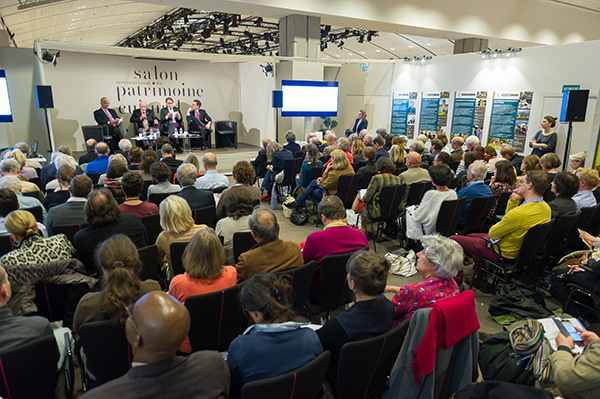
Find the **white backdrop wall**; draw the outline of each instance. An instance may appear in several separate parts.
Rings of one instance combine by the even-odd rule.
[[[155,111],[163,105],[166,97],[171,95],[179,104],[184,114],[194,99],[199,99],[213,120],[235,120],[241,126],[244,118],[241,112],[239,64],[235,63],[183,60],[172,60],[136,59],[132,57],[118,55],[92,54],[62,51],[58,66],[45,65],[46,83],[52,86],[56,110],[52,110],[52,122],[56,144],[68,144],[79,150],[83,149],[83,137],[80,126],[94,124],[93,111],[99,108],[99,99],[104,96],[110,99],[111,105],[128,123],[132,111],[137,107],[140,100],[146,101]],[[128,137],[134,136],[133,127],[129,125]]]

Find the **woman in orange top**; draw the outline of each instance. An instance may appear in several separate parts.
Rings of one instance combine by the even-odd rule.
[[[184,251],[181,259],[186,273],[174,276],[170,284],[169,293],[182,303],[190,296],[205,294],[229,288],[235,285],[237,281],[237,270],[231,266],[224,266],[225,260],[223,247],[214,230],[209,228],[198,232],[194,235]],[[180,347],[180,352],[190,353],[192,349],[188,338]]]

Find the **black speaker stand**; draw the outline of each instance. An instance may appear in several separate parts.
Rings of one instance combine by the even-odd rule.
[[[572,127],[572,121],[570,121],[568,126],[566,142],[565,146],[565,150],[562,170],[564,171],[567,170],[569,155],[571,141]]]

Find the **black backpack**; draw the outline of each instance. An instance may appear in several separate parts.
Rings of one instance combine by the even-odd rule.
[[[496,294],[489,305],[489,313],[493,316],[498,316],[513,313],[520,316],[525,319],[540,319],[552,316],[552,313],[542,305],[537,302],[531,297],[527,297],[514,283],[504,285]],[[543,296],[539,298],[543,304]],[[535,296],[534,292],[529,296]]]
[[[309,216],[308,212],[305,210],[294,210],[291,215],[290,217],[290,221],[294,224],[300,226],[304,225],[308,222]]]
[[[489,336],[480,346],[478,361],[484,380],[496,380],[514,383],[529,386],[534,386],[536,378],[530,367],[531,362],[523,360],[521,355],[515,353],[509,338],[510,332],[506,331]]]

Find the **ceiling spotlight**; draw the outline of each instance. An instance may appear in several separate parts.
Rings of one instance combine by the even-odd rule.
[[[269,73],[273,74],[273,65],[272,63],[268,63],[265,65],[260,65],[261,68],[263,73],[265,73],[265,76],[269,77],[268,76]]]
[[[263,23],[263,19],[262,17],[258,17],[255,22],[256,27],[257,26],[259,26]]]

